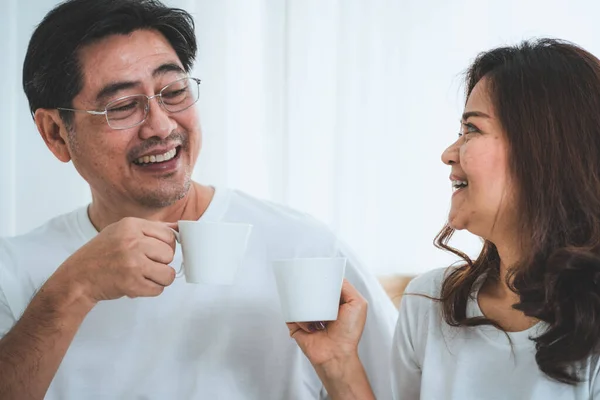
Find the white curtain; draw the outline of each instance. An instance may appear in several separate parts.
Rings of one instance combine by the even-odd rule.
[[[444,224],[450,200],[449,169],[440,162],[440,153],[455,137],[463,104],[461,74],[479,51],[536,36],[550,36],[571,40],[600,56],[600,41],[596,29],[600,6],[594,1],[531,0],[459,1],[427,0],[171,0],[166,3],[186,9],[196,18],[199,55],[194,75],[202,79],[200,108],[204,134],[204,148],[194,177],[200,182],[233,187],[310,213],[330,224],[377,274],[414,273],[448,265],[453,259],[432,246],[433,237]],[[90,201],[88,188],[72,167],[55,161],[34,128],[20,84],[23,55],[33,28],[57,1],[51,0],[2,0],[0,19],[0,71],[5,79],[0,104],[0,119],[3,123],[0,139],[0,236],[24,233],[53,216]],[[480,246],[479,240],[462,232],[454,244],[474,255]]]

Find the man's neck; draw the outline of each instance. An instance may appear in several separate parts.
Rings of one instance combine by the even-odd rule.
[[[159,209],[154,209],[144,208],[133,205],[129,206],[121,204],[117,207],[94,198],[88,210],[89,218],[96,229],[100,231],[109,225],[126,217],[132,217],[141,218],[154,221],[171,222],[175,222],[179,220],[197,220],[205,211],[213,198],[214,190],[212,187],[201,185],[195,182],[192,182],[190,189],[184,198],[167,207]]]

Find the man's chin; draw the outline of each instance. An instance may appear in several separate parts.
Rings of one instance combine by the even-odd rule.
[[[178,187],[164,188],[163,190],[155,191],[147,191],[139,195],[136,200],[142,207],[156,209],[161,209],[172,205],[186,197],[190,190],[191,184],[191,180],[188,180],[186,183]]]

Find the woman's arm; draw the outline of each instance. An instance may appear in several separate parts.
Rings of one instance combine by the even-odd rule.
[[[336,360],[331,363],[317,367],[315,369],[329,395],[332,400],[342,399],[347,400],[376,400],[372,390],[365,371],[361,362],[357,355],[345,360]]]
[[[349,400],[354,399],[367,400],[375,398],[363,366],[358,356],[358,346],[365,324],[367,312],[367,302],[350,283],[345,280],[342,287],[341,303],[337,320],[326,324],[320,323],[289,323],[290,336],[294,338],[313,366],[332,400]]]

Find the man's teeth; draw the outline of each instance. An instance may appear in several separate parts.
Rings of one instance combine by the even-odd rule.
[[[452,183],[452,185],[454,189],[459,189],[468,186],[468,182],[467,181],[457,180],[453,180]]]
[[[162,162],[167,161],[175,157],[176,153],[177,152],[175,148],[171,150],[170,151],[160,155],[156,155],[148,156],[141,157],[134,161],[138,164],[146,164],[151,163]]]

